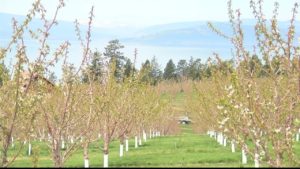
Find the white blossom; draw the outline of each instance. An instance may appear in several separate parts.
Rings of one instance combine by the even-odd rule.
[[[225,90],[229,91],[230,90],[233,88],[231,84],[230,86],[226,87],[228,86],[225,86]]]
[[[217,105],[217,109],[221,110],[225,107],[224,106],[220,105]]]
[[[279,133],[281,130],[281,128],[276,129],[275,130],[274,129],[275,133]]]
[[[252,84],[250,82],[248,85],[248,88],[251,88],[252,86]]]
[[[235,90],[230,90],[229,94],[226,96],[231,97],[233,95],[234,91]]]

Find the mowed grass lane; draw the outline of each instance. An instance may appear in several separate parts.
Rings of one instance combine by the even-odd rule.
[[[134,141],[133,139],[129,141],[129,152],[124,152],[123,158],[119,157],[119,142],[115,141],[110,145],[109,164],[110,167],[242,167],[240,160],[241,154],[239,150],[235,153],[231,153],[230,146],[224,147],[220,145],[214,140],[206,135],[199,135],[192,132],[191,126],[187,125],[182,127],[182,133],[176,136],[164,136],[148,139],[147,142],[143,142],[143,145],[138,148],[134,148]],[[100,145],[103,145],[99,142],[95,142],[89,147],[90,155],[90,167],[103,167],[103,156]],[[32,147],[39,147],[40,151],[39,156],[38,167],[49,167],[53,166],[49,150],[45,144],[36,142]],[[82,149],[80,149],[70,157],[66,162],[65,167],[83,167],[83,154]],[[33,167],[32,158],[26,155],[26,148],[14,164],[13,167]],[[250,160],[248,166],[254,166]]]

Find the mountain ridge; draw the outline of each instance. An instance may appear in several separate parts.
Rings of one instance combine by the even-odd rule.
[[[146,45],[153,46],[178,47],[202,47],[206,48],[225,47],[229,46],[229,42],[212,31],[207,25],[207,21],[188,21],[186,22],[182,22],[163,24],[144,27],[143,28],[119,27],[114,28],[92,27],[92,39],[95,41],[108,41],[113,39],[117,39],[126,44]],[[74,23],[67,21],[58,21],[58,26],[54,27],[48,40],[77,40]],[[0,13],[0,19],[2,27],[0,29],[0,38],[1,40],[10,38],[12,34],[11,23],[11,18],[15,17],[18,22],[24,21],[25,16]],[[248,45],[255,43],[255,33],[254,29],[255,19],[246,19],[242,21],[242,28],[245,33],[245,41]],[[227,35],[232,35],[232,30],[229,22],[215,21],[210,22]],[[279,21],[279,28],[282,34],[286,34],[289,21]],[[34,18],[30,25],[34,30],[43,24],[41,22],[38,18]],[[79,25],[82,33],[87,29],[87,25]],[[300,24],[298,22],[295,29],[300,28]],[[25,39],[29,39],[29,34],[25,35]],[[299,36],[299,32],[296,31],[296,35]]]

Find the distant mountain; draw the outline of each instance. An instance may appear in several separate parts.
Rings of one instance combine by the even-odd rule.
[[[165,46],[188,47],[212,48],[219,47],[225,47],[229,46],[228,41],[218,35],[214,32],[207,26],[207,22],[200,21],[198,22],[188,22],[169,24],[152,26],[138,31],[135,37],[132,37],[124,40],[128,42],[154,46]],[[242,26],[244,33],[245,45],[251,45],[255,43],[255,29],[254,31],[255,20],[244,20]],[[230,23],[226,22],[212,22],[214,26],[227,35],[231,36],[233,33]],[[282,35],[286,36],[289,25],[289,21],[280,21],[279,24],[279,30],[281,31]],[[296,24],[296,37],[300,35],[300,30],[299,32],[300,25],[299,21]]]
[[[212,45],[217,46],[221,46],[228,43],[228,41],[220,37],[213,32],[209,29],[206,22],[199,21],[201,22],[188,22],[169,24],[152,26],[138,31],[135,37],[124,39],[124,41],[128,42],[154,46],[158,45],[159,46],[187,47],[208,47]],[[225,24],[220,28],[225,29],[225,33],[231,33],[229,28],[229,24]]]
[[[98,40],[96,39],[108,40],[116,38],[126,37],[130,35],[131,36],[136,29],[124,27],[121,28],[123,29],[117,28],[107,28],[93,27],[92,30],[92,38]],[[63,21],[58,21],[58,25],[53,27],[50,33],[49,41],[50,40],[77,40],[76,34],[75,31],[75,25],[73,22]],[[19,24],[23,22],[25,20],[25,16],[8,14],[4,13],[0,13],[0,21],[1,25],[0,30],[0,40],[9,39],[11,38],[12,32],[12,18],[15,18],[19,23]],[[38,28],[42,28],[43,24],[39,19],[40,18],[34,18],[30,24],[30,26],[29,26],[32,30],[36,30]],[[80,25],[80,27],[83,38],[85,37],[85,32],[88,28],[88,26],[86,25]],[[29,34],[26,34],[24,39],[29,38]]]
[[[108,41],[114,39],[119,39],[125,47],[123,50],[125,56],[133,59],[133,52],[136,47],[138,49],[137,66],[138,68],[146,59],[150,59],[155,55],[162,70],[170,58],[175,62],[177,62],[181,59],[190,59],[190,57],[199,58],[204,61],[209,57],[211,57],[213,52],[219,53],[222,59],[231,59],[232,55],[231,51],[232,45],[225,39],[210,30],[205,21],[197,21],[193,22],[182,22],[151,26],[142,28],[122,27],[107,28],[99,27],[92,27],[92,44],[91,48],[98,48],[102,52]],[[69,53],[72,63],[78,66],[82,54],[82,50],[76,36],[74,22],[58,21],[59,24],[52,29],[48,42],[51,47],[51,50],[55,50],[61,42],[67,40],[71,42],[70,53]],[[0,47],[6,45],[11,38],[12,34],[12,25],[11,20],[14,16],[18,22],[23,22],[26,16],[15,15],[0,13]],[[243,20],[243,28],[246,45],[249,49],[252,49],[252,45],[255,44],[255,37],[254,30],[255,20]],[[27,53],[30,58],[35,58],[37,54],[36,50],[38,49],[39,45],[37,41],[30,41],[30,37],[27,33],[24,37],[26,42],[27,49]],[[226,22],[212,22],[214,26],[227,35],[231,35],[232,31],[230,23]],[[279,24],[279,28],[284,38],[286,38],[287,30],[290,21],[281,21]],[[30,23],[30,27],[34,32],[38,28],[42,28],[42,23],[37,17]],[[295,43],[299,44],[298,39],[300,37],[300,22],[297,22],[296,27],[296,39]],[[81,25],[80,27],[83,38],[85,38],[86,25]],[[58,77],[62,74],[60,67],[54,67]],[[5,61],[9,64],[9,59]]]
[[[92,29],[92,37],[93,41],[106,41],[117,38],[126,45],[127,44],[142,45],[147,46],[174,47],[179,48],[179,47],[214,48],[221,47],[226,49],[230,45],[227,40],[219,36],[208,28],[206,21],[197,21],[195,22],[186,22],[157,25],[139,29],[127,27],[106,28],[94,27]],[[52,29],[51,35],[49,40],[77,40],[74,23],[65,21],[59,21],[59,24]],[[0,20],[1,24],[0,31],[0,40],[10,39],[12,34],[11,23],[11,18],[14,17],[17,21],[21,22],[26,18],[23,16],[0,13]],[[254,28],[255,20],[247,19],[249,20],[243,20],[243,25],[242,27],[245,33],[245,42],[250,45],[255,43]],[[216,27],[226,34],[231,36],[232,32],[230,23],[226,22],[212,22]],[[279,28],[282,33],[286,34],[289,23],[288,21],[281,21],[279,24]],[[29,26],[34,30],[42,25],[41,21],[36,17]],[[299,36],[300,23],[298,21],[296,25],[297,36]],[[85,24],[80,26],[82,33],[88,28]],[[25,39],[30,37],[29,35],[25,35]]]

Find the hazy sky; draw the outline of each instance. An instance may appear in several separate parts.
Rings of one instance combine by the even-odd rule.
[[[82,23],[87,21],[89,10],[93,4],[95,7],[95,26],[107,27],[122,26],[144,26],[177,22],[202,20],[207,21],[207,20],[214,21],[227,21],[227,0],[65,0],[66,6],[61,12],[58,18],[62,20],[74,21],[77,18]],[[25,15],[31,7],[33,0],[0,0],[0,12]],[[300,0],[276,0],[280,3],[279,18],[281,21],[290,18],[292,8],[294,3]],[[249,0],[233,0],[233,4],[234,8],[240,8],[242,12],[242,16],[245,18],[252,18],[251,10],[249,8]],[[46,7],[49,13],[52,13],[58,2],[58,0],[42,0],[42,2]],[[266,11],[266,15],[269,16],[272,12],[275,0],[265,0],[264,10]]]

